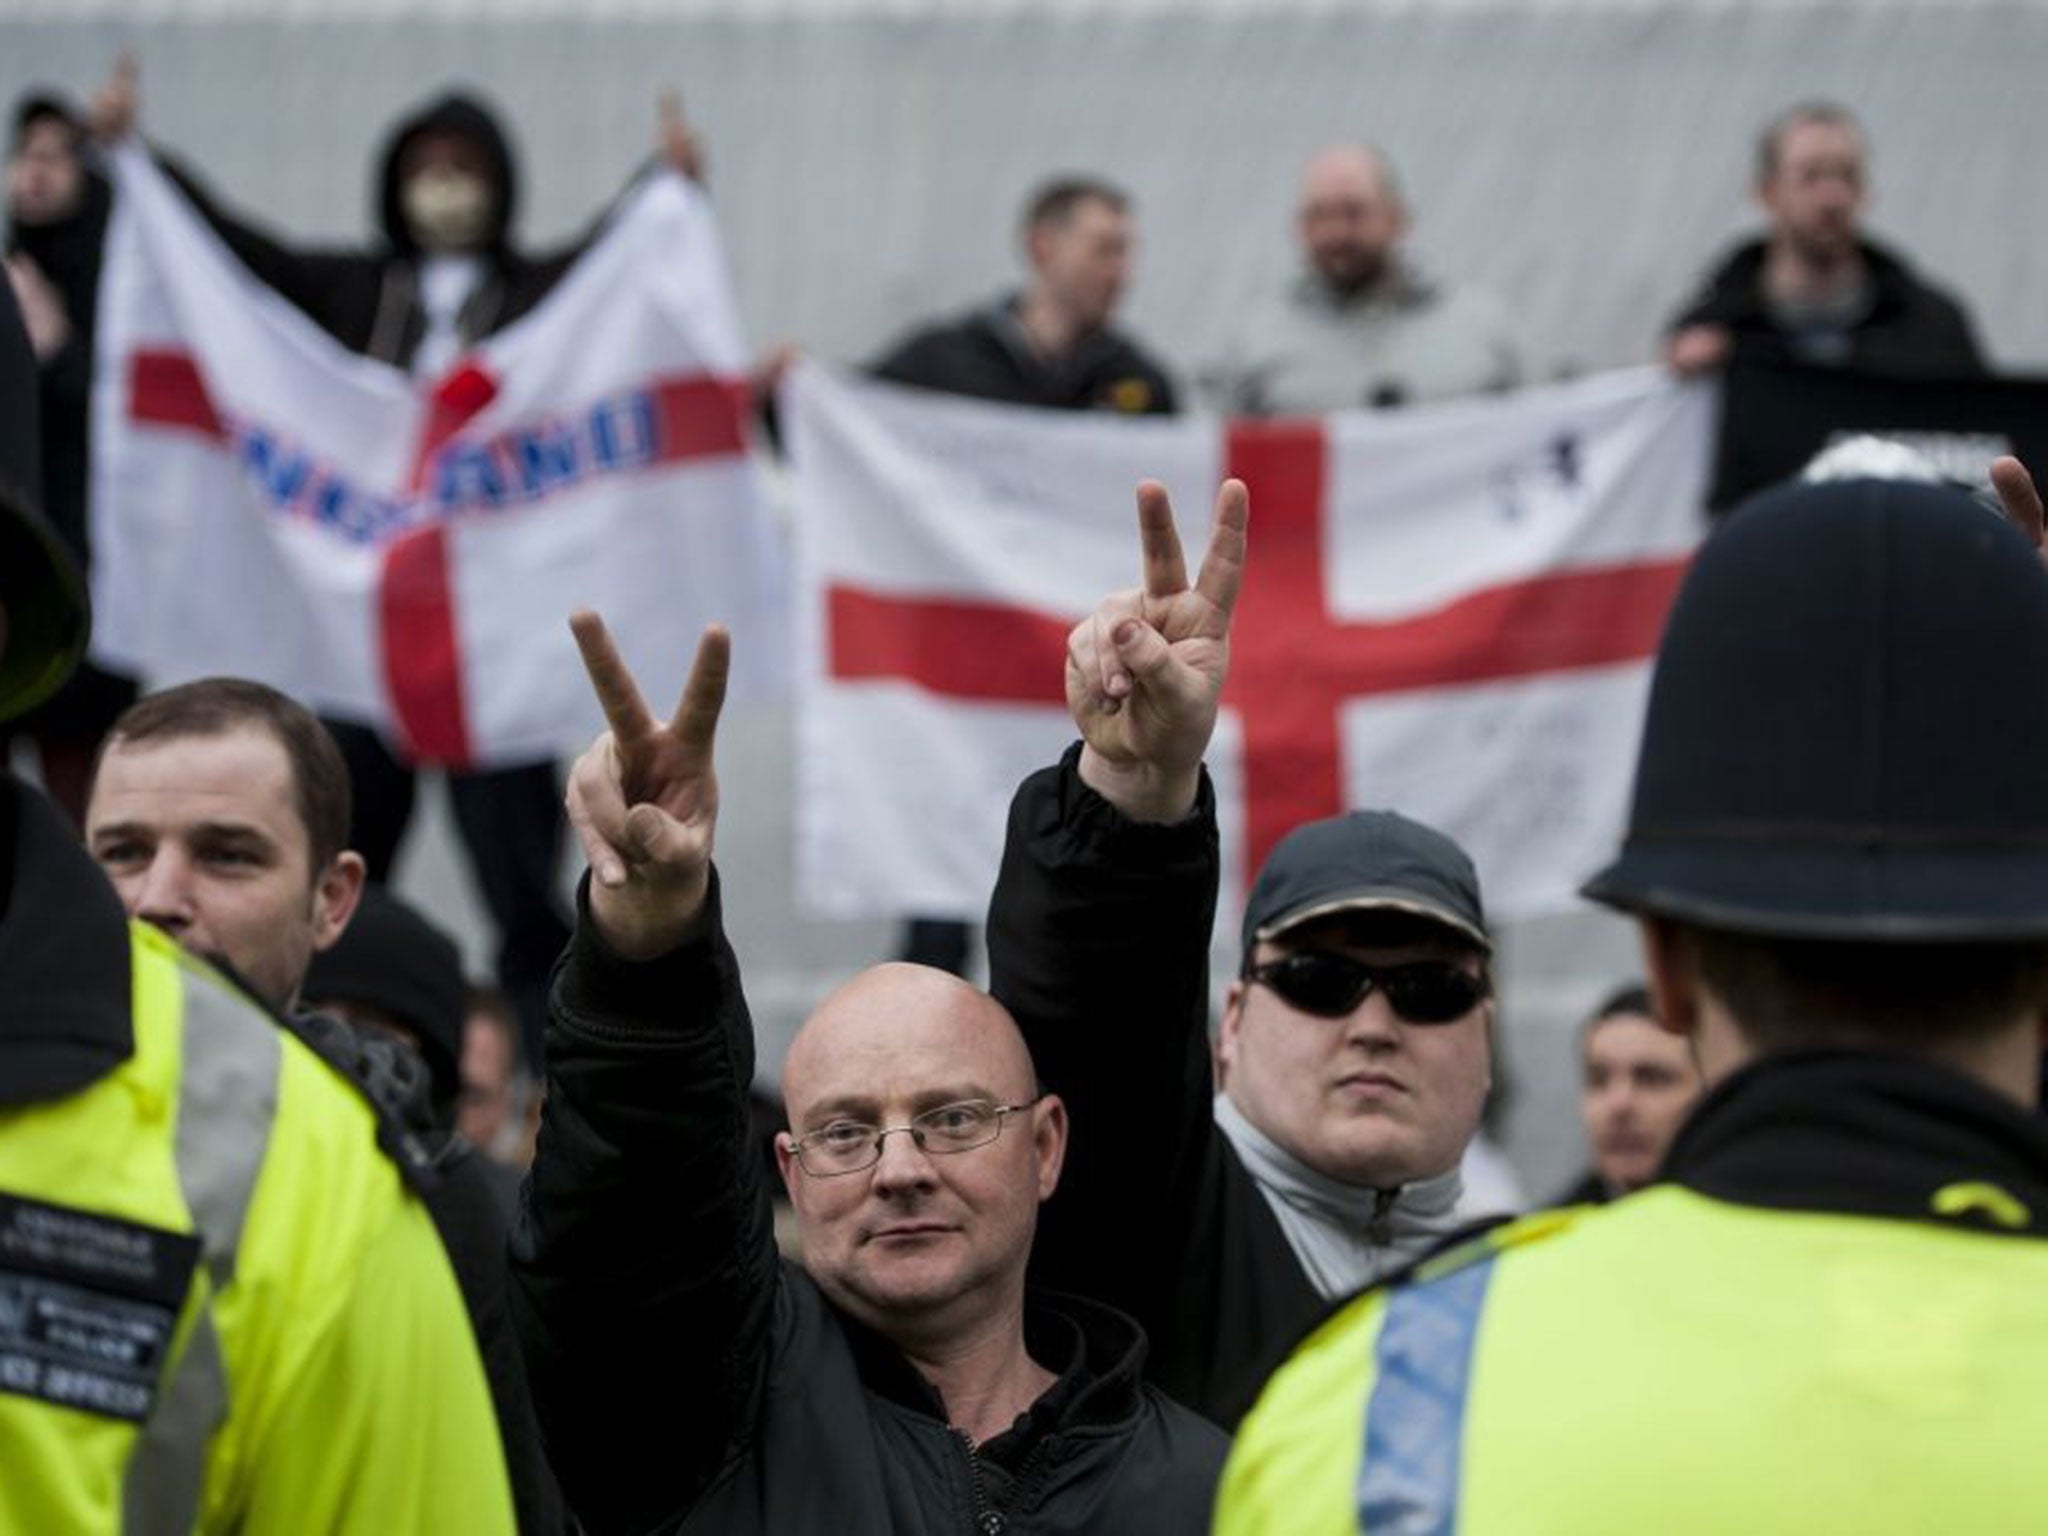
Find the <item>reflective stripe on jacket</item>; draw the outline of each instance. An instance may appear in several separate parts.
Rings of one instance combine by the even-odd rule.
[[[116,1069],[66,1098],[0,1110],[0,1532],[504,1532],[513,1526],[496,1423],[462,1301],[433,1227],[379,1149],[369,1106],[300,1044],[153,929],[132,924],[134,1053]]]
[[[1668,1185],[1603,1208],[1538,1213],[1423,1266],[1412,1282],[1361,1296],[1304,1341],[1246,1421],[1227,1472],[1215,1530],[1225,1533],[1577,1536],[1741,1532],[1747,1536],[2036,1531],[2048,1501],[2048,1465],[2039,1454],[2039,1383],[2048,1363],[2048,1244],[2026,1236],[1861,1215],[1751,1207]],[[1929,1216],[1955,1215],[1955,1185],[1934,1192]]]

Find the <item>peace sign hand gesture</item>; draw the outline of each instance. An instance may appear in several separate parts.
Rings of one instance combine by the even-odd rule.
[[[589,909],[601,936],[612,949],[628,960],[654,959],[680,945],[701,916],[708,888],[718,797],[712,750],[730,668],[731,637],[717,625],[705,630],[673,719],[662,723],[653,716],[600,617],[584,609],[569,620],[586,669],[610,726],[573,766],[566,796],[567,813],[591,867]]]
[[[1229,630],[1244,567],[1249,506],[1246,487],[1235,479],[1225,481],[1217,495],[1209,544],[1195,585],[1191,586],[1166,490],[1154,481],[1141,482],[1137,493],[1144,585],[1112,595],[1070,633],[1066,673],[1067,705],[1084,742],[1079,771],[1083,781],[1135,820],[1165,822],[1184,817],[1194,805],[1202,758],[1212,734],[1228,666]]]

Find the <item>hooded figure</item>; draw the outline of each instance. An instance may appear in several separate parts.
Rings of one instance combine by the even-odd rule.
[[[473,96],[456,92],[431,101],[396,125],[378,159],[372,193],[380,239],[367,249],[337,250],[288,245],[256,226],[226,212],[183,166],[164,162],[194,203],[245,264],[348,348],[421,374],[436,370],[422,367],[421,346],[439,309],[435,287],[462,290],[452,312],[459,345],[473,344],[534,308],[588,244],[588,235],[563,249],[532,256],[516,251],[510,239],[518,204],[518,175],[509,138],[494,114]],[[460,272],[463,282],[438,277],[442,272]]]
[[[490,110],[468,94],[450,93],[428,103],[396,124],[376,164],[372,197],[380,235],[370,247],[348,251],[292,246],[224,211],[187,172],[165,161],[192,201],[249,269],[351,349],[404,368],[424,382],[440,377],[472,345],[535,308],[588,244],[589,234],[566,248],[537,255],[522,254],[511,240],[520,186],[508,134]],[[552,761],[448,777],[457,826],[500,936],[496,970],[518,1013],[525,1060],[540,1063],[548,972],[570,932],[555,896],[561,797]],[[371,882],[388,882],[415,800],[414,768],[369,726],[329,720],[350,767],[355,809],[350,844],[364,855]],[[668,157],[679,169],[691,168],[671,136]],[[664,132],[673,135],[681,120],[664,117]]]

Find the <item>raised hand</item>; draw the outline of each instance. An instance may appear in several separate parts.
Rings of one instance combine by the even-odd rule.
[[[138,115],[138,90],[139,68],[134,55],[125,50],[118,57],[108,82],[93,97],[87,115],[92,134],[100,143],[113,144],[126,138],[134,129]]]
[[[1113,594],[1070,633],[1066,671],[1067,706],[1085,742],[1079,770],[1084,781],[1137,821],[1171,821],[1192,809],[1228,666],[1229,630],[1244,567],[1249,506],[1246,487],[1230,479],[1218,490],[1208,549],[1192,587],[1166,492],[1157,482],[1141,482],[1137,494],[1143,577],[1141,587]]]
[[[708,888],[718,798],[712,751],[730,667],[730,635],[717,625],[705,630],[673,719],[663,723],[652,714],[603,623],[595,613],[579,610],[569,621],[609,727],[570,770],[566,810],[591,867],[589,909],[605,942],[627,959],[652,959],[680,945],[701,915]]]
[[[672,167],[701,186],[706,182],[706,158],[702,143],[684,115],[678,94],[672,89],[661,92],[657,104],[657,129],[659,150],[664,160]]]

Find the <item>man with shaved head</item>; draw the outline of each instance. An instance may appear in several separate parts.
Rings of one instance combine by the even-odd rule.
[[[513,1257],[516,1311],[552,1461],[586,1530],[811,1533],[854,1536],[957,1529],[1131,1535],[1204,1530],[1225,1446],[1222,1433],[1143,1382],[1144,1335],[1127,1316],[1083,1299],[1027,1294],[1025,1276],[1040,1206],[1058,1184],[1069,1132],[1063,1104],[1040,1090],[1024,1039],[1000,1003],[943,970],[897,963],[860,973],[823,1002],[792,1043],[783,1076],[789,1127],[775,1147],[802,1241],[803,1267],[780,1261],[746,1106],[755,1046],[711,858],[718,800],[711,752],[730,654],[723,631],[707,631],[673,721],[653,717],[596,615],[572,623],[610,727],[571,773],[568,811],[590,861],[574,938],[556,974],[548,1043],[550,1092]]]
[[[1411,214],[1395,171],[1381,150],[1358,143],[1320,149],[1302,170],[1295,225],[1307,267],[1284,292],[1248,311],[1225,355],[1207,377],[1220,408],[1239,414],[1294,416],[1362,408],[1376,409],[1519,386],[1525,376],[1521,350],[1504,309],[1473,291],[1452,291],[1425,277],[1402,254]]]

